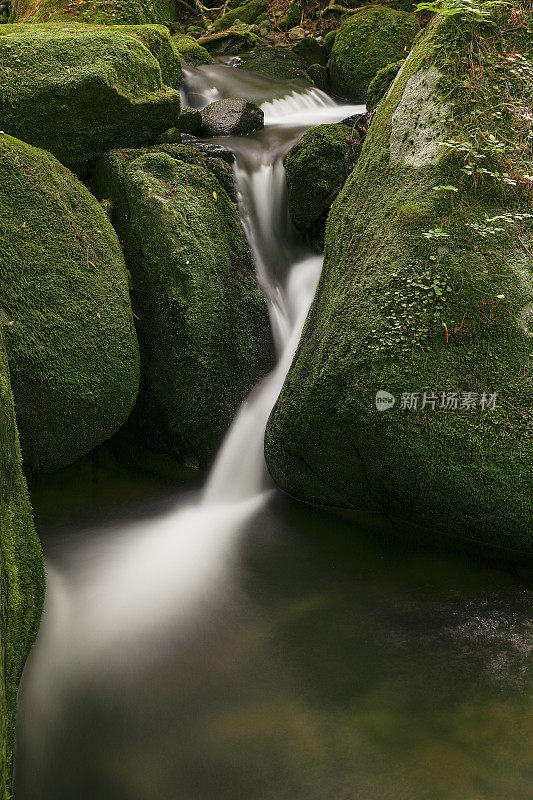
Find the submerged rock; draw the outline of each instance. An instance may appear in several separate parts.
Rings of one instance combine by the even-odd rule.
[[[332,208],[328,219],[323,273],[299,348],[267,428],[266,457],[275,482],[292,495],[314,503],[385,513],[449,535],[531,554],[533,550],[533,381],[532,369],[533,271],[530,193],[503,173],[518,170],[516,146],[525,129],[516,114],[493,116],[494,98],[505,95],[512,109],[533,89],[529,72],[510,82],[498,65],[517,52],[532,53],[529,31],[509,21],[512,11],[502,7],[498,21],[498,50],[485,70],[474,103],[463,87],[473,82],[470,26],[438,19],[414,48],[386,99],[378,106],[357,165]],[[481,118],[487,127],[487,140],[475,139],[476,159],[468,157],[468,133]],[[477,27],[475,33],[483,52],[485,30],[492,39],[492,28]],[[453,117],[444,111],[454,102]]]
[[[349,100],[362,100],[366,98],[366,94],[370,83],[380,69],[405,56],[409,50],[416,35],[421,30],[418,21],[413,15],[382,6],[376,6],[362,9],[348,18],[336,35],[331,53],[330,69],[332,90],[339,97]]]
[[[241,98],[228,98],[213,102],[204,108],[201,112],[202,125],[201,130],[202,135],[209,136],[219,136],[242,135],[254,132],[264,127],[264,111],[252,102]]]
[[[0,545],[2,578],[0,586],[1,611],[0,620],[0,797],[11,797],[11,787],[15,732],[15,713],[18,686],[26,659],[37,633],[44,597],[44,566],[40,544],[34,528],[26,484],[21,469],[21,459],[6,355],[2,340],[3,325],[0,321]]]
[[[0,69],[3,77],[0,89],[0,116],[2,127],[7,133],[51,152],[64,164],[80,174],[86,173],[89,166],[113,145],[133,146],[155,141],[160,133],[176,122],[180,111],[180,95],[175,88],[181,80],[180,62],[166,29],[154,26],[125,26],[113,28],[73,24],[61,26],[35,25],[0,25]]]
[[[25,469],[49,471],[70,463],[112,435],[122,425],[134,405],[138,384],[138,352],[123,256],[116,236],[101,206],[80,181],[52,156],[3,134],[0,138],[0,319],[4,324],[5,345],[9,358],[12,384]]]
[[[137,407],[127,426],[132,438],[142,445],[188,464],[204,466],[214,454],[237,409],[256,379],[271,367],[273,354],[266,302],[256,282],[250,251],[235,206],[223,185],[231,169],[218,159],[207,159],[192,146],[167,146],[149,151],[112,151],[100,162],[94,177],[94,186],[98,196],[112,200],[112,219],[122,241],[133,282],[132,296],[141,351],[141,385]]]
[[[342,188],[356,160],[356,152],[354,146],[359,137],[352,138],[352,128],[345,125],[325,124],[310,129],[302,137],[287,153],[283,162],[286,170],[289,189],[289,211],[291,219],[296,229],[305,234],[310,244],[320,250],[323,245],[326,217],[333,202]]]

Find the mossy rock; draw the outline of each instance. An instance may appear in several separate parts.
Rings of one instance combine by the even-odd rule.
[[[242,55],[238,67],[255,73],[264,77],[278,80],[295,81],[312,85],[299,57],[287,49],[271,47],[260,47]]]
[[[270,368],[272,361],[271,338],[266,303],[256,281],[251,256],[235,205],[208,162],[215,161],[231,181],[231,168],[218,159],[207,159],[193,147],[165,145],[148,151],[113,151],[100,162],[94,177],[94,187],[99,196],[111,199],[113,222],[122,240],[133,283],[132,296],[141,351],[141,382],[139,401],[126,430],[141,444],[186,464],[203,467],[214,454],[239,405],[257,378]]]
[[[502,7],[497,23],[499,51],[484,68],[490,76],[472,104],[463,88],[477,66],[478,52],[472,59],[472,25],[438,20],[417,43],[390,92],[377,109],[358,162],[330,212],[327,225],[324,269],[295,358],[266,431],[266,456],[272,476],[291,495],[314,503],[388,514],[423,527],[426,539],[431,531],[475,541],[476,546],[533,554],[533,378],[532,373],[533,259],[523,243],[532,241],[530,222],[502,223],[501,215],[531,213],[529,193],[495,178],[472,179],[464,174],[464,157],[438,145],[478,131],[480,119],[497,142],[509,141],[505,157],[515,159],[521,129],[513,115],[492,116],[496,97],[504,96],[511,107],[532,90],[531,77],[490,70],[516,52],[533,57],[527,17],[523,26],[508,20],[512,11]],[[390,393],[397,401],[385,411],[375,407],[378,391]],[[493,45],[492,27],[474,28],[482,53],[487,37]],[[458,110],[450,116],[451,96]],[[416,398],[417,410],[412,410],[411,395]]]
[[[308,76],[319,89],[329,94],[331,91],[331,86],[329,72],[329,68],[316,64],[311,64],[307,71]]]
[[[208,51],[202,46],[191,36],[183,36],[173,40],[174,41],[176,48],[182,57],[188,62],[194,65],[209,64],[212,62],[212,58]]]
[[[349,17],[337,33],[332,49],[330,68],[332,90],[339,97],[349,100],[364,100],[370,83],[380,69],[406,55],[420,29],[418,21],[413,15],[380,6],[376,6],[363,9]]]
[[[167,30],[157,26],[125,26],[112,28],[74,24],[70,25],[6,25],[0,27],[0,69],[4,77],[0,90],[0,116],[3,128],[7,133],[51,152],[64,164],[82,176],[112,145],[134,146],[152,142],[175,122],[180,113],[180,97],[176,87],[181,80],[181,67]]]
[[[172,0],[112,0],[95,0],[89,4],[82,2],[71,2],[71,0],[41,0],[37,5],[29,0],[13,0],[11,21],[35,23],[84,23],[102,25],[123,25],[166,24],[178,22],[178,5]]]
[[[368,88],[366,102],[368,109],[375,108],[386,93],[403,65],[404,61],[402,60],[390,64],[379,71],[371,82]]]
[[[337,33],[337,30],[331,30],[324,36],[324,46],[326,51],[326,55],[329,57],[331,54]]]
[[[302,11],[297,2],[288,7],[286,12],[279,21],[278,26],[281,30],[288,30],[300,24],[302,15]]]
[[[268,10],[266,0],[249,0],[251,1],[228,12],[214,22],[212,28],[213,32],[218,32],[229,29],[238,21],[247,24],[253,24],[262,14]]]
[[[0,323],[0,559],[1,567],[0,602],[0,797],[5,800],[11,796],[17,690],[25,661],[37,633],[44,597],[44,568],[41,548],[35,531],[25,482],[21,469],[21,459],[6,355],[2,340],[2,327]]]
[[[289,190],[289,211],[292,222],[298,231],[304,233],[309,242],[318,250],[323,246],[325,223],[330,207],[347,179],[351,166],[352,147],[350,143],[351,128],[345,125],[331,124],[323,124],[308,130],[286,155],[283,161],[287,175]]]
[[[110,436],[122,425],[134,405],[138,383],[138,352],[123,256],[119,242],[101,206],[80,181],[50,155],[3,134],[0,138],[0,314],[9,361],[25,470],[52,470],[70,463]]]

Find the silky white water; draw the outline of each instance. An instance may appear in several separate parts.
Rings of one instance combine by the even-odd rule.
[[[236,137],[217,140],[235,152],[235,178],[240,200],[240,212],[255,260],[258,279],[267,299],[278,360],[275,370],[255,386],[241,407],[221,447],[203,491],[193,503],[179,506],[156,518],[109,529],[62,554],[68,568],[48,563],[48,604],[24,691],[35,711],[50,712],[61,699],[61,687],[104,664],[106,670],[120,670],[132,659],[142,663],[160,637],[192,624],[227,586],[233,551],[243,525],[250,516],[257,513],[273,489],[264,465],[263,446],[265,425],[291,363],[320,274],[322,260],[297,242],[288,220],[286,180],[281,156],[308,126],[327,120],[335,121],[365,110],[363,106],[339,106],[319,90],[289,90],[281,97],[263,102],[267,127],[259,137]],[[184,93],[195,94],[200,106],[229,91],[242,95],[252,87],[257,100],[272,92],[272,82],[224,65],[190,70]]]

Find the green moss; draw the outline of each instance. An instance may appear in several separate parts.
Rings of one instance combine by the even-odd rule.
[[[11,21],[36,23],[45,22],[78,22],[105,25],[141,25],[155,23],[169,23],[178,21],[177,4],[172,0],[115,0],[93,0],[89,3],[85,0],[38,0],[13,0]]]
[[[327,56],[330,56],[335,40],[337,34],[337,30],[331,30],[325,35],[324,40],[324,44],[326,51]]]
[[[482,175],[472,178],[463,172],[458,154],[416,168],[389,160],[389,145],[394,115],[409,79],[435,63],[443,70],[442,89],[456,104],[446,138],[454,139],[477,118],[478,139],[508,136],[509,150],[514,152],[529,128],[516,117],[511,125],[495,112],[489,85],[498,79],[499,101],[516,108],[531,91],[531,71],[490,71],[486,95],[478,93],[481,63],[503,64],[517,52],[531,58],[530,22],[506,9],[494,28],[438,20],[418,42],[391,91],[378,108],[357,165],[332,209],[327,223],[325,262],[320,284],[293,365],[269,424],[266,449],[270,470],[279,484],[292,494],[313,502],[383,512],[446,533],[528,553],[532,553],[533,475],[531,337],[527,328],[533,301],[533,261],[530,254],[531,233],[524,222],[494,224],[503,231],[480,235],[487,226],[486,217],[531,210],[529,192]],[[401,411],[401,393],[498,392],[495,411]],[[398,398],[395,408],[377,412],[374,402],[377,390],[386,390]],[[469,107],[462,97],[475,92],[476,102]],[[458,192],[436,188],[454,186]],[[454,98],[447,87],[456,86]]]
[[[101,206],[80,181],[51,156],[3,134],[0,138],[0,319],[3,323],[25,468],[31,470],[52,470],[75,459],[114,433],[126,419],[135,401],[138,379],[138,352],[127,285],[124,261],[118,240]]]
[[[17,431],[6,356],[2,341],[2,327],[0,324],[0,562],[1,572],[0,595],[1,604],[0,619],[0,797],[5,800],[11,797],[11,785],[15,731],[15,716],[18,685],[26,658],[37,633],[44,597],[44,574],[42,554],[34,526],[25,481],[22,473]]]
[[[332,203],[345,183],[351,167],[352,146],[350,142],[352,130],[349,126],[333,124],[325,124],[309,129],[286,155],[284,161],[289,187],[289,212],[295,228],[304,233],[311,244],[319,249],[323,244],[326,216]]]
[[[346,99],[364,99],[370,83],[380,69],[406,55],[420,27],[416,18],[404,12],[385,7],[377,6],[364,9],[349,17],[337,33],[332,50],[330,67],[332,88],[335,94]]]
[[[244,53],[238,66],[248,71],[254,72],[265,77],[280,80],[293,80],[310,85],[310,80],[298,56],[287,49],[268,47],[260,47],[249,53]]]
[[[380,70],[372,80],[368,88],[366,102],[368,108],[371,109],[377,106],[381,99],[385,95],[393,81],[397,75],[403,63],[403,60],[389,64]]]
[[[251,385],[271,364],[271,343],[266,305],[255,279],[249,248],[234,203],[204,157],[192,147],[168,144],[149,151],[113,151],[100,163],[93,180],[98,195],[113,200],[113,222],[122,241],[133,281],[133,300],[141,351],[141,384],[139,402],[128,428],[139,443],[186,463],[203,466],[209,460]]]
[[[0,27],[0,67],[3,77],[0,93],[0,114],[3,129],[8,133],[52,153],[67,166],[80,174],[86,173],[89,165],[115,144],[133,146],[155,141],[157,135],[172,126],[180,112],[180,93],[169,86],[178,84],[181,79],[179,60],[166,30],[155,26],[102,28],[75,24],[67,26],[37,25],[6,25]]]
[[[259,16],[263,14],[267,9],[267,4],[266,0],[249,0],[251,1],[234,9],[229,11],[213,23],[212,30],[216,32],[229,29],[235,24],[237,20],[243,23],[250,24],[255,23]]]
[[[183,36],[175,40],[175,45],[179,53],[185,60],[194,65],[204,64],[208,64],[212,62],[212,57],[206,49],[197,43],[195,39],[190,36]]]

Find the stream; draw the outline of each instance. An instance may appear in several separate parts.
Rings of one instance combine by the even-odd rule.
[[[533,731],[531,659],[533,650],[532,593],[518,572],[400,541],[390,521],[350,521],[295,503],[274,490],[262,458],[264,429],[294,355],[323,263],[298,240],[289,224],[283,155],[308,127],[364,112],[364,106],[340,106],[319,90],[273,82],[223,63],[185,71],[184,102],[197,107],[228,96],[250,97],[265,109],[265,129],[252,136],[210,140],[233,150],[241,216],[254,256],[258,278],[267,299],[278,359],[276,368],[254,388],[237,414],[203,487],[178,489],[162,479],[129,472],[112,460],[87,460],[29,485],[37,526],[42,537],[47,566],[47,602],[38,641],[30,657],[21,686],[15,800],[329,800],[523,800],[533,797]]]

